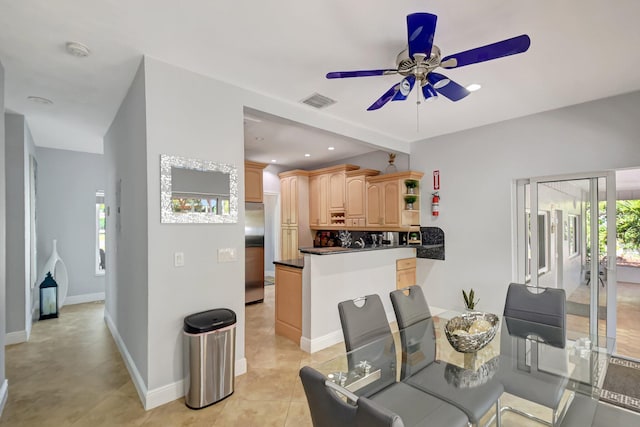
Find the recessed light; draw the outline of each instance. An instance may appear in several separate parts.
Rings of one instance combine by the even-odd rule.
[[[76,42],[66,42],[66,51],[70,54],[76,57],[80,57],[81,58],[90,56],[90,51],[88,47],[82,43]]]
[[[278,161],[276,159],[272,159],[271,161],[272,163],[276,163]]]
[[[475,84],[475,83],[467,86],[466,89],[471,92],[477,91],[477,90],[481,89],[482,86],[479,84]]]
[[[329,149],[327,150],[331,151],[335,150],[335,147],[331,146],[327,148]]]
[[[305,157],[309,157],[312,156],[308,153],[304,154]]]
[[[28,96],[27,99],[35,103],[37,103],[45,105],[49,105],[53,104],[53,101],[47,98],[36,96]]]

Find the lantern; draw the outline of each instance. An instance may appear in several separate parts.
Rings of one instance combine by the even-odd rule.
[[[39,286],[40,292],[40,315],[39,320],[42,320],[52,318],[58,318],[58,286],[56,282],[53,278],[50,271],[48,272],[44,280]]]

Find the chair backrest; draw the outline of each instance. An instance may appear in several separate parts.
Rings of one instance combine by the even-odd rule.
[[[310,409],[313,427],[404,427],[402,420],[398,415],[364,397],[358,398],[356,402],[348,402],[326,386],[326,379],[321,373],[310,367],[306,366],[301,369],[299,373]]]
[[[525,284],[510,283],[508,290],[503,314],[504,314],[510,334],[525,337],[530,334],[538,337],[544,341],[558,347],[564,347],[566,340],[566,295],[564,289],[546,288],[536,288],[543,291],[539,293],[532,293]],[[552,328],[547,328],[539,325],[546,325]]]
[[[415,285],[389,293],[399,327],[403,354],[402,358],[401,377],[403,379],[413,374],[435,361],[436,353],[436,341],[435,330],[432,317],[425,297],[420,286]]]
[[[397,363],[394,340],[381,299],[378,295],[368,295],[361,298],[339,302],[338,307],[347,353],[348,370],[353,371],[362,362],[367,362],[374,371],[379,369],[381,377],[376,381],[358,390],[358,395],[369,396],[396,382]]]
[[[338,309],[347,352],[372,342],[392,335],[383,305],[379,296],[374,294],[365,296],[354,300],[346,300],[338,304]],[[355,305],[363,303],[362,306]]]

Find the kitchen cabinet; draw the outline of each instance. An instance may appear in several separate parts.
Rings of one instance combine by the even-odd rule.
[[[329,226],[329,213],[328,202],[329,182],[328,175],[320,175],[310,176],[309,180],[310,224],[312,226]]]
[[[310,171],[310,226],[317,229],[325,227],[343,227],[347,224],[346,209],[346,184],[347,172],[359,169],[357,165],[343,164]]]
[[[396,259],[396,288],[401,289],[416,284],[416,258],[406,258],[402,259]]]
[[[309,172],[301,170],[293,170],[279,174],[281,186],[281,248],[280,253],[281,259],[290,259],[299,257],[298,248],[312,246],[312,237],[309,225]]]
[[[405,171],[382,175],[367,177],[366,202],[366,227],[380,227],[405,229],[414,226],[419,226],[420,222],[420,210],[419,191],[414,194],[418,199],[413,205],[413,209],[407,210],[404,198],[407,194],[407,189],[403,181],[409,179],[420,180],[424,173],[413,171]]]
[[[267,164],[245,160],[245,202],[252,202],[263,203],[263,171]]]
[[[291,340],[299,345],[302,332],[302,269],[276,264],[275,269],[275,333]]]
[[[365,179],[369,176],[376,176],[380,172],[372,169],[359,169],[346,172],[345,200],[346,204],[346,223],[347,227],[363,227],[367,224],[365,220],[366,216],[367,183]]]

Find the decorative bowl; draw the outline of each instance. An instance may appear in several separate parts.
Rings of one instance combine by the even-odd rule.
[[[469,312],[453,318],[448,321],[444,328],[445,334],[449,342],[456,351],[464,353],[474,353],[486,346],[495,336],[498,326],[499,320],[497,316],[491,313],[475,312]],[[475,321],[486,321],[487,323],[482,322],[488,329],[476,332],[468,332]]]

